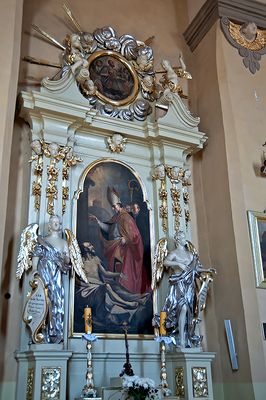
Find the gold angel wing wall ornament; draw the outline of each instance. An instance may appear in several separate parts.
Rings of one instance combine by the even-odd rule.
[[[243,63],[245,67],[249,69],[251,73],[255,74],[260,68],[259,62],[262,55],[266,53],[266,30],[259,29],[254,22],[249,22],[242,24],[238,24],[231,21],[226,17],[222,17],[221,20],[221,28],[225,36],[231,45],[237,48],[240,56],[243,57]]]
[[[156,246],[155,253],[153,258],[152,279],[152,290],[153,288],[154,290],[161,280],[163,276],[164,268],[164,261],[166,257],[168,252],[167,249],[167,238],[163,238],[158,241],[158,242]]]
[[[76,238],[72,231],[68,229],[65,229],[65,232],[68,244],[70,256],[71,263],[73,267],[75,272],[84,282],[88,283],[87,278],[84,271],[84,267],[81,255],[81,252]]]
[[[29,225],[22,231],[20,244],[19,255],[18,253],[17,264],[16,277],[19,281],[20,280],[23,274],[23,272],[29,270],[32,266],[32,254],[35,247],[37,243],[38,236],[37,231],[38,233],[38,224],[34,223]]]
[[[258,51],[262,49],[266,46],[266,31],[261,30],[257,28],[255,24],[250,22],[250,31],[251,32],[247,31],[248,24],[241,25],[229,21],[228,29],[231,36],[239,45],[253,51]]]

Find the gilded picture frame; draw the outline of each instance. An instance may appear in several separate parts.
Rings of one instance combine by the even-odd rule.
[[[113,51],[102,50],[94,53],[88,58],[88,69],[90,74],[90,78],[93,82],[97,90],[95,94],[99,99],[106,103],[119,107],[129,104],[134,101],[138,94],[139,90],[139,82],[137,74],[135,70],[129,62],[121,55]]]
[[[266,289],[266,213],[259,212],[253,211],[248,211],[249,230],[250,234],[251,244],[253,259],[255,273],[256,283],[256,287]]]
[[[70,337],[80,337],[84,331],[83,311],[86,306],[92,307],[92,317],[93,331],[97,336],[107,338],[123,338],[123,325],[126,321],[128,328],[128,336],[132,338],[143,338],[152,339],[154,335],[154,329],[152,323],[155,296],[151,288],[152,264],[151,247],[151,212],[145,188],[141,179],[133,168],[122,162],[110,159],[101,159],[90,164],[83,173],[80,179],[78,192],[76,198],[76,211],[75,232],[80,247],[89,284],[79,281],[78,276],[73,276],[71,281],[70,296],[71,300],[70,311]],[[112,206],[112,189],[123,205],[123,210],[118,213]],[[119,235],[114,239],[110,237],[111,227],[118,229]],[[102,226],[103,221],[108,228],[108,232],[103,231]],[[125,238],[125,244],[121,238],[122,234]],[[98,223],[95,217],[102,223]],[[117,240],[120,244],[117,248]],[[122,255],[119,259],[120,250]]]

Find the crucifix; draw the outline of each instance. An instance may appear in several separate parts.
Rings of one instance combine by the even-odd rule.
[[[133,376],[134,374],[132,367],[129,360],[129,350],[127,334],[128,330],[128,326],[127,322],[123,322],[122,327],[122,328],[124,331],[125,340],[126,354],[126,361],[123,366],[123,368],[119,376],[121,377],[124,375]]]

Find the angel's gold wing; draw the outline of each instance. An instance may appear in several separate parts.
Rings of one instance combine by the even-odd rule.
[[[237,43],[243,47],[253,51],[258,51],[262,49],[266,46],[266,30],[257,29],[257,31],[256,38],[252,41],[251,42],[245,39],[245,38],[241,33],[240,28],[241,30],[241,25],[234,23],[231,21],[229,21],[229,25],[228,29],[231,36]]]
[[[194,245],[189,241],[187,239],[187,244],[186,244],[189,251],[194,254],[196,255],[198,254],[196,249]]]
[[[21,279],[23,272],[26,271],[32,267],[32,254],[35,247],[37,243],[38,236],[37,234],[38,228],[38,224],[34,223],[29,225],[22,231],[20,243],[20,247],[18,256],[17,261],[16,277],[18,280]]]
[[[69,249],[71,263],[74,269],[77,274],[84,282],[88,283],[87,278],[84,271],[84,267],[83,263],[79,246],[76,238],[72,231],[68,229],[65,229],[65,232]]]
[[[181,67],[173,67],[174,70],[178,77],[183,78],[190,80],[192,79],[192,77],[191,73]]]
[[[210,284],[213,280],[212,274],[210,273],[204,273],[203,275],[202,273],[201,279],[202,283],[199,291],[197,295],[197,310],[199,314],[204,308],[205,309],[208,290]]]
[[[158,241],[158,242],[156,246],[155,253],[153,258],[152,279],[152,289],[155,289],[158,284],[161,280],[163,276],[164,268],[164,261],[167,255],[167,238],[163,238]]]

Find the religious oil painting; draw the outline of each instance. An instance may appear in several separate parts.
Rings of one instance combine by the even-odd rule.
[[[153,296],[151,285],[150,213],[145,196],[145,190],[141,180],[133,169],[122,163],[111,160],[101,160],[88,167],[84,173],[83,186],[77,201],[77,218],[76,235],[80,246],[86,274],[88,281],[88,285],[75,277],[73,329],[74,334],[84,332],[83,311],[86,306],[92,307],[92,314],[93,334],[103,334],[107,337],[113,337],[123,333],[123,325],[127,324],[128,334],[140,336],[153,334],[152,320],[153,312]]]
[[[89,69],[90,77],[97,89],[97,96],[105,102],[115,105],[122,105],[127,104],[132,101],[136,97],[138,90],[138,80],[135,71],[127,61],[126,59],[116,53],[110,51],[108,52],[98,52],[93,54],[89,59]]]
[[[266,288],[266,213],[252,211],[248,211],[248,216],[250,232],[251,243],[253,259],[255,271],[256,283],[256,287],[261,288]]]

